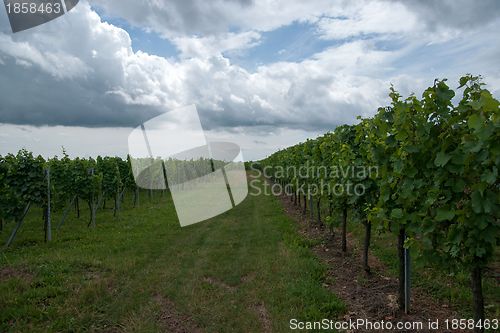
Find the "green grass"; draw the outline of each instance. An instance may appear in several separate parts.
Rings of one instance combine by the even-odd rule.
[[[98,212],[96,229],[87,228],[88,212],[84,210],[80,219],[76,219],[74,212],[60,231],[54,231],[52,243],[44,244],[40,209],[32,211],[11,248],[0,253],[0,301],[0,332],[89,332],[106,331],[145,332],[166,331],[160,315],[164,310],[159,299],[167,299],[175,304],[176,311],[189,316],[198,327],[207,332],[257,332],[263,330],[262,311],[274,332],[288,331],[289,320],[293,318],[312,320],[337,317],[345,311],[344,304],[321,285],[326,275],[326,267],[310,252],[311,243],[298,235],[295,222],[286,217],[278,200],[266,196],[250,197],[234,209],[209,221],[183,228],[179,227],[171,199],[167,196],[160,199],[158,194],[150,203],[143,193],[139,208],[132,209],[128,197],[124,208],[116,219],[110,210]],[[10,223],[0,236],[4,242],[14,224]],[[58,220],[60,213],[56,213],[54,220]]]

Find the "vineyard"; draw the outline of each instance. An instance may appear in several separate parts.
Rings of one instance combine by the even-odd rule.
[[[64,224],[71,209],[75,210],[76,216],[80,217],[81,205],[86,205],[90,212],[89,216],[88,227],[95,228],[96,224],[96,216],[98,209],[106,209],[107,202],[112,202],[113,215],[116,216],[120,210],[126,192],[132,193],[134,208],[138,203],[140,191],[134,179],[130,159],[124,160],[118,157],[101,157],[85,159],[81,158],[70,159],[64,151],[63,158],[53,158],[45,161],[41,156],[36,157],[31,153],[23,149],[16,155],[8,155],[0,158],[0,229],[12,221],[15,225],[5,245],[7,247],[12,244],[25,219],[31,208],[35,206],[43,208],[43,218],[45,235],[44,239],[48,242],[52,240],[52,228],[60,229]],[[62,218],[57,221],[52,221],[52,212],[62,211]],[[147,195],[152,196],[152,189]]]
[[[413,258],[451,269],[468,271],[470,275],[474,317],[477,322],[484,322],[485,317],[482,284],[483,273],[494,258],[496,249],[500,245],[499,192],[498,170],[500,166],[500,117],[499,103],[483,85],[478,77],[466,76],[459,81],[464,96],[455,104],[456,93],[442,80],[425,90],[420,99],[415,96],[404,98],[392,87],[390,94],[392,102],[390,106],[380,108],[372,118],[362,119],[355,125],[344,125],[323,136],[277,152],[260,163],[259,168],[277,184],[282,186],[296,205],[301,205],[304,214],[308,211],[318,224],[327,225],[333,233],[340,226],[342,250],[346,252],[346,234],[349,211],[353,222],[362,224],[365,231],[363,250],[363,268],[369,273],[368,254],[374,229],[379,233],[394,233],[397,238],[397,251],[399,263],[399,278],[398,302],[400,309],[409,311],[409,274],[410,251]],[[474,331],[483,331],[480,324]]]
[[[89,225],[92,214],[84,197],[78,197],[80,217],[75,203],[55,205],[55,191],[51,197],[53,228],[52,241],[44,243],[43,226],[45,219],[43,205],[32,204],[14,242],[0,251],[0,332],[220,332],[285,331],[288,320],[294,316],[313,319],[338,316],[346,309],[338,297],[323,287],[321,283],[325,268],[305,245],[310,244],[297,235],[294,221],[280,213],[280,203],[266,196],[250,196],[234,209],[203,223],[180,228],[170,191],[139,190],[137,200],[132,189],[124,191],[118,212],[114,208],[114,196],[109,196],[105,206],[102,198],[98,206],[95,226]],[[15,226],[14,219],[8,218],[0,235],[5,241]],[[55,171],[51,169],[51,188],[56,184]],[[46,196],[46,180],[41,166],[44,189],[42,196]],[[85,166],[82,173],[85,177],[90,174]],[[65,223],[57,228],[65,214]]]
[[[485,275],[498,260],[500,240],[500,202],[498,170],[500,166],[500,104],[483,85],[479,77],[465,76],[460,81],[461,98],[442,80],[437,80],[418,98],[413,95],[404,99],[394,88],[390,90],[391,105],[380,108],[372,118],[360,119],[356,125],[343,125],[322,136],[279,151],[261,161],[248,164],[249,180],[256,179],[259,195],[251,195],[234,209],[209,221],[186,228],[179,228],[166,174],[171,175],[171,188],[210,173],[224,165],[224,161],[201,159],[188,161],[153,159],[134,160],[129,157],[70,158],[63,149],[62,157],[47,159],[24,150],[0,158],[0,234],[5,244],[0,255],[0,330],[67,331],[127,331],[204,331],[223,332],[230,327],[237,331],[285,331],[285,323],[296,316],[303,319],[340,318],[346,312],[345,303],[324,286],[335,283],[325,278],[327,269],[311,250],[315,241],[297,233],[297,222],[284,214],[282,202],[261,194],[267,183],[299,211],[312,227],[330,234],[342,253],[349,253],[349,231],[360,230],[362,275],[371,276],[376,270],[370,264],[370,252],[386,244],[395,244],[390,255],[397,259],[397,304],[401,313],[411,313],[414,270],[427,265],[441,272],[467,273],[473,305],[464,313],[473,313],[475,321],[469,331],[490,331],[492,316],[498,316],[498,307],[486,308],[484,290],[497,290],[499,285],[484,287]]]
[[[73,206],[78,216],[80,216],[80,203],[86,204],[90,212],[88,227],[95,228],[97,209],[106,209],[106,202],[112,202],[113,216],[117,216],[126,193],[133,194],[133,208],[138,204],[140,191],[138,184],[147,189],[149,200],[155,191],[163,195],[169,189],[165,172],[169,172],[172,185],[179,184],[183,186],[184,181],[196,179],[211,172],[225,162],[206,159],[188,160],[169,159],[164,161],[159,158],[141,158],[131,159],[129,155],[126,160],[119,157],[101,157],[85,159],[79,158],[71,160],[63,149],[63,158],[53,158],[45,161],[41,156],[35,157],[28,151],[22,150],[15,155],[0,157],[0,230],[7,221],[13,221],[16,225],[5,245],[7,247],[11,245],[27,214],[32,206],[42,207],[44,211],[44,219],[45,241],[52,241],[52,223],[51,212],[56,211],[63,211],[62,217],[55,227],[60,230]]]

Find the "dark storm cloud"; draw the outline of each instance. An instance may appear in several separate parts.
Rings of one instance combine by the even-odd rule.
[[[232,21],[232,13],[236,10],[244,10],[253,5],[253,0],[216,0],[212,1],[200,0],[175,0],[137,3],[136,1],[108,0],[91,0],[91,3],[105,9],[106,12],[116,16],[127,18],[133,24],[137,26],[150,28],[163,34],[174,35],[180,35],[189,34],[202,35],[225,32],[228,27],[228,22]]]
[[[367,116],[385,103],[390,83],[422,91],[422,84],[431,84],[436,76],[453,76],[468,72],[489,74],[498,90],[499,75],[496,69],[497,44],[484,45],[497,36],[495,26],[476,30],[474,35],[466,35],[468,24],[482,24],[494,20],[498,12],[498,2],[485,0],[479,7],[475,2],[403,1],[409,9],[431,28],[417,31],[423,40],[416,40],[412,31],[380,31],[388,45],[394,38],[399,44],[411,46],[381,50],[368,38],[353,39],[324,50],[301,62],[280,62],[263,64],[252,73],[238,66],[222,55],[222,48],[236,43],[235,50],[249,42],[222,43],[216,35],[206,39],[189,36],[200,31],[227,32],[235,21],[233,14],[238,11],[265,27],[270,18],[279,17],[263,7],[278,2],[262,2],[218,0],[214,1],[168,1],[96,0],[92,2],[113,8],[113,15],[120,15],[144,28],[153,27],[168,34],[180,34],[187,50],[195,50],[176,59],[167,59],[133,51],[130,36],[123,30],[103,22],[86,2],[82,2],[69,14],[44,26],[13,37],[6,32],[0,17],[0,42],[0,123],[43,125],[70,125],[94,127],[133,127],[161,113],[180,106],[196,103],[205,129],[227,129],[239,127],[283,127],[326,131],[340,124],[354,122],[357,115]],[[434,49],[425,49],[432,30],[452,26],[465,33],[454,42],[453,37],[444,44],[434,43]],[[369,17],[358,18],[354,9],[350,20],[340,20],[341,28],[352,31],[351,23],[367,36],[378,31]],[[326,9],[331,0],[315,0],[314,6],[308,2],[291,2],[282,9],[305,4],[316,9]],[[302,7],[296,7],[285,20],[273,23],[273,27],[294,22]]]
[[[461,29],[472,28],[486,24],[496,19],[500,19],[500,1],[496,0],[393,0],[403,3],[405,6],[418,15],[419,19],[426,23],[430,30],[435,30],[442,26],[446,26]]]
[[[79,82],[68,80],[58,80],[38,69],[34,66],[27,68],[17,66],[14,59],[3,60],[4,65],[0,66],[2,73],[0,77],[0,90],[1,94],[0,109],[0,123],[42,125],[65,125],[95,127],[116,126],[134,127],[146,120],[160,114],[160,110],[152,107],[127,105],[114,95],[104,94],[97,89],[91,83]]]

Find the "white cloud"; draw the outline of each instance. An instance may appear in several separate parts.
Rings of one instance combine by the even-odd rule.
[[[325,17],[320,19],[318,23],[318,29],[324,39],[344,39],[358,36],[374,34],[402,34],[415,31],[419,25],[418,16],[401,3],[395,2],[369,1],[355,1],[353,5],[347,8],[341,17]]]
[[[132,129],[128,128],[97,128],[54,126],[37,127],[26,125],[16,125],[0,124],[0,155],[4,155],[24,149],[48,158],[62,155],[62,148],[72,157],[116,156],[126,157],[128,150],[128,138]],[[258,160],[276,151],[311,137],[319,136],[320,132],[294,129],[260,128],[255,129],[241,128],[234,128],[230,130],[210,130],[205,133],[210,141],[227,141],[237,143],[242,150],[245,160]]]
[[[28,68],[34,65],[38,66],[49,74],[58,79],[69,79],[84,76],[91,70],[82,60],[73,55],[56,50],[51,51],[41,50],[33,43],[26,41],[14,41],[12,36],[8,36],[4,34],[0,34],[0,51],[5,55],[16,59],[16,63]]]
[[[301,1],[279,0],[215,0],[211,1],[199,0],[142,0],[90,0],[92,4],[104,9],[108,15],[121,17],[141,28],[159,33],[169,39],[188,36],[218,36],[234,30],[245,32],[249,31],[266,32],[296,22],[319,23],[319,29],[326,38],[341,39],[370,34],[393,34],[421,32],[420,37],[429,32],[442,38],[463,30],[481,26],[489,21],[497,19],[500,12],[500,3],[496,0],[451,0],[429,1],[399,0],[317,0]]]
[[[381,2],[368,2],[365,7],[343,2],[334,7],[330,1],[324,2],[292,2],[280,9],[280,1],[230,3],[225,7],[217,0],[200,24],[210,25],[211,13],[219,13],[223,8],[236,11],[235,16],[223,21],[224,25],[239,22],[239,27],[248,27],[252,16],[257,28],[236,33],[219,30],[216,35],[192,36],[178,31],[171,41],[181,50],[181,56],[176,60],[133,51],[129,34],[124,30],[102,21],[85,1],[63,17],[38,28],[14,35],[0,33],[0,86],[2,93],[0,121],[14,123],[99,126],[134,126],[160,112],[194,103],[199,107],[206,128],[224,128],[261,126],[299,128],[315,131],[333,129],[337,124],[354,122],[357,115],[369,116],[388,101],[386,95],[391,82],[402,88],[403,93],[418,92],[424,84],[431,84],[436,76],[453,78],[468,71],[482,73],[498,85],[500,74],[495,68],[499,46],[486,43],[495,36],[496,22],[471,33],[463,33],[427,49],[428,40],[405,40],[403,36],[421,28],[408,8],[396,2],[381,8]],[[343,38],[373,33],[381,34],[379,38],[353,39],[324,50],[301,62],[279,62],[260,66],[253,73],[234,64],[223,54],[249,48],[261,41],[261,31],[299,20],[300,12],[310,21],[324,13],[331,17],[343,14],[348,19],[335,22],[336,28],[323,26],[326,35],[333,34],[328,38]],[[180,2],[149,2],[141,12],[132,2],[123,1],[123,9],[131,20],[151,22],[146,27],[155,27],[169,33],[170,23],[161,26],[157,16],[148,12],[154,8],[164,11],[185,9]],[[403,23],[388,22],[393,15],[406,20],[409,26],[399,27]],[[393,35],[400,46],[384,48],[380,44],[393,42]],[[270,17],[281,11],[284,17]],[[195,9],[205,8],[207,4],[199,4]],[[330,24],[323,19],[318,26]]]
[[[186,36],[173,38],[172,40],[173,44],[177,47],[180,52],[182,57],[187,58],[193,57],[202,58],[209,58],[227,52],[244,50],[258,45],[261,37],[259,33],[252,31],[240,33],[228,33],[217,36],[197,37],[190,37]]]
[[[190,35],[215,35],[227,33],[233,27],[243,31],[269,31],[296,21],[314,21],[326,11],[331,12],[338,6],[343,5],[345,0],[334,1],[330,0],[293,1],[285,0],[214,0],[210,1],[200,0],[163,0],[147,1],[125,0],[91,0],[92,4],[104,9],[108,14],[125,18],[134,25],[154,31],[168,38]]]

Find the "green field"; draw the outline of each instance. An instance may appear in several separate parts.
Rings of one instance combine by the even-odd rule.
[[[175,327],[184,325],[207,332],[287,332],[290,318],[309,319],[335,318],[343,314],[345,307],[339,299],[323,287],[326,269],[309,249],[312,244],[298,235],[296,223],[285,215],[278,199],[262,196],[250,196],[240,205],[223,215],[193,226],[181,228],[178,224],[171,198],[156,193],[151,201],[142,192],[139,208],[131,208],[131,195],[127,195],[124,207],[117,218],[113,218],[112,210],[98,211],[96,229],[87,229],[88,211],[84,210],[79,220],[73,212],[64,226],[54,233],[52,243],[43,243],[42,210],[32,210],[12,247],[0,253],[0,332],[93,332],[138,332],[175,331]],[[11,222],[1,234],[3,242],[13,226]],[[56,213],[55,222],[62,213]]]

